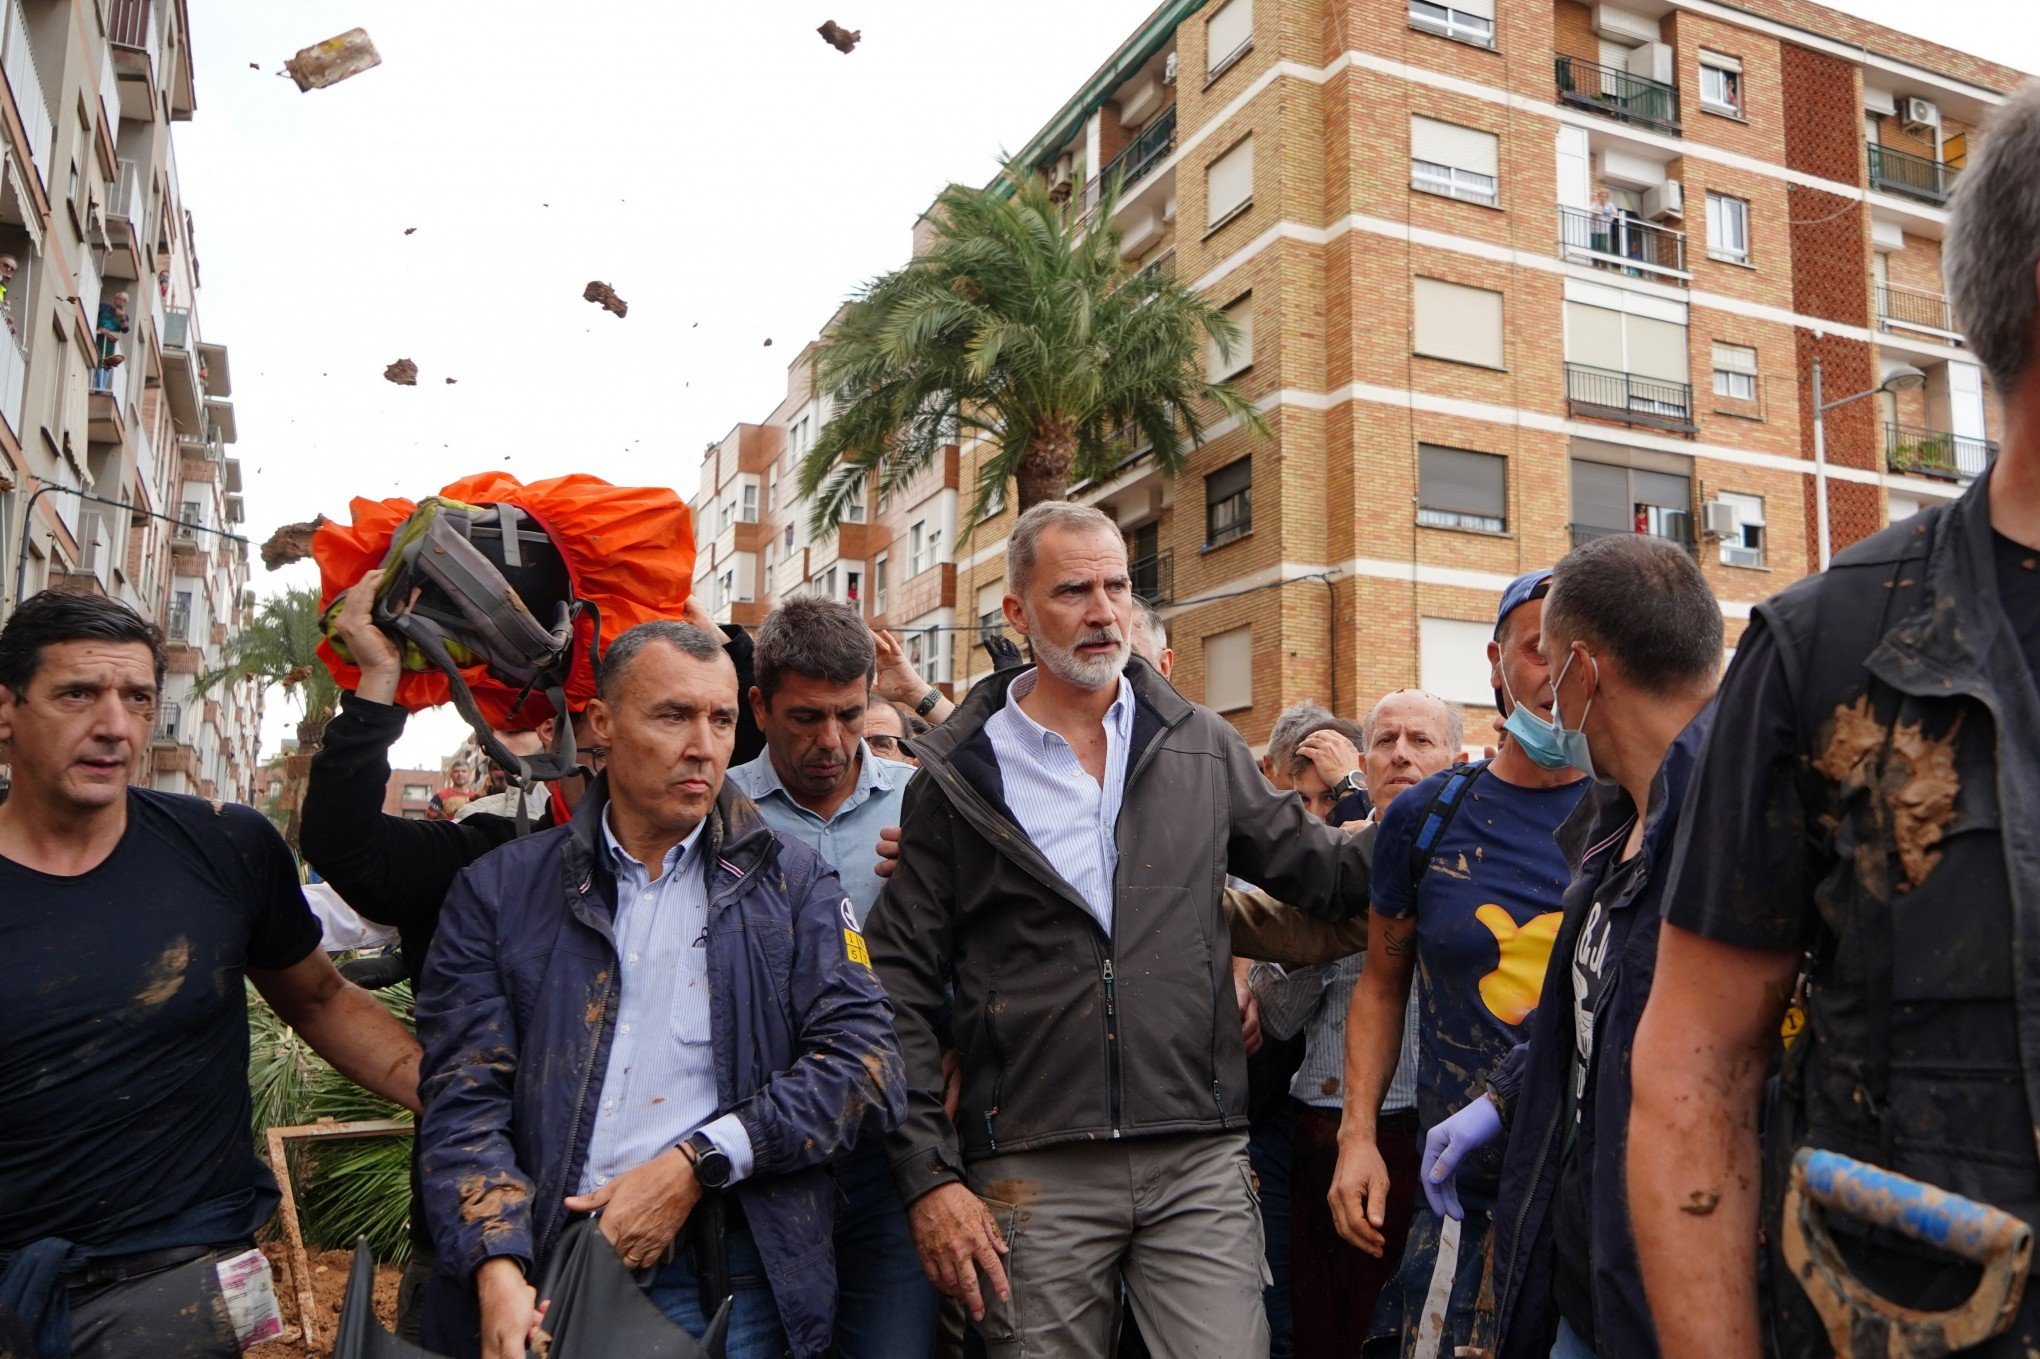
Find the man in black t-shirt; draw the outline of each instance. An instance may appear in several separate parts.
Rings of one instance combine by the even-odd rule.
[[[158,631],[122,603],[47,591],[24,602],[0,632],[0,736],[13,779],[0,811],[0,957],[8,958],[9,984],[0,988],[0,1297],[48,1354],[232,1356],[280,1328],[252,1237],[276,1207],[276,1185],[252,1151],[245,976],[314,1049],[353,1080],[416,1111],[419,1046],[381,1003],[341,979],[324,953],[288,847],[254,809],[128,787],[136,756],[149,742],[164,664]]]
[[[1652,1309],[1666,1359],[1826,1355],[1829,1339],[1779,1252],[1782,1177],[1801,1148],[1831,1149],[2033,1221],[2040,1220],[2040,1162],[2031,1110],[2040,1102],[2040,945],[2032,925],[2040,904],[2040,376],[2040,195],[2040,87],[2030,85],[1996,112],[1965,172],[1942,252],[1955,311],[2006,408],[2002,453],[1958,501],[1926,510],[1839,555],[1831,568],[1759,606],[1743,637],[1696,771],[1675,853],[1655,983],[1637,1038],[1628,1166],[1635,1234]],[[1922,1242],[1825,1212],[1856,1280],[1897,1306],[1938,1311],[1967,1297],[1976,1277]],[[2025,1358],[2040,1349],[2040,1288],[2026,1282],[2023,1303],[1998,1336],[1962,1353]],[[1806,1025],[1777,1064],[1777,1095],[1758,1116],[1784,1013],[1803,965]],[[1770,1295],[1759,1299],[1758,1242],[1770,1251]]]

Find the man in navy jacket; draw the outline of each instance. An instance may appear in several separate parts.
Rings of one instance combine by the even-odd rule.
[[[1558,834],[1574,873],[1563,899],[1563,917],[1526,1041],[1513,1050],[1483,1096],[1434,1128],[1427,1138],[1422,1184],[1440,1212],[1457,1216],[1452,1178],[1461,1159],[1507,1126],[1508,1138],[1495,1220],[1494,1304],[1503,1359],[1651,1359],[1657,1348],[1630,1229],[1623,1163],[1630,1101],[1630,1051],[1652,980],[1669,850],[1721,667],[1723,623],[1717,603],[1688,552],[1667,540],[1625,533],[1592,540],[1556,565],[1544,611],[1541,647],[1554,680],[1553,735],[1597,781]]]
[[[660,621],[629,630],[610,647],[590,717],[609,763],[567,826],[515,841],[463,871],[447,900],[420,986],[417,1014],[427,1057],[421,1148],[425,1193],[442,1279],[426,1316],[426,1343],[472,1354],[472,1316],[449,1316],[448,1299],[479,1305],[483,1359],[521,1359],[539,1301],[532,1286],[573,1213],[601,1210],[601,1229],[631,1268],[657,1268],[649,1294],[672,1320],[699,1334],[719,1302],[708,1285],[725,1268],[735,1289],[728,1355],[818,1355],[828,1348],[833,1322],[832,1183],[824,1164],[850,1149],[867,1125],[889,1131],[903,1108],[902,1074],[889,1011],[834,873],[807,847],[775,836],[750,802],[723,784],[738,719],[736,676],[717,636],[687,624]]]

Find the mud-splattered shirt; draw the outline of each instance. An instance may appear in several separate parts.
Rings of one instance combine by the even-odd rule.
[[[76,877],[54,877],[0,857],[0,953],[11,973],[0,997],[0,1251],[53,1235],[84,1245],[107,1243],[166,1222],[225,1195],[248,1195],[247,1233],[265,1223],[275,1205],[274,1183],[253,1152],[244,973],[288,968],[319,946],[320,930],[300,891],[295,864],[281,837],[251,808],[131,790],[129,829],[106,861]],[[221,822],[237,817],[238,851]]]
[[[1431,777],[1397,797],[1383,817],[1374,857],[1373,908],[1388,918],[1416,920],[1417,984],[1421,996],[1417,1075],[1419,1122],[1427,1130],[1469,1101],[1477,1083],[1525,1037],[1523,1022],[1538,1001],[1570,870],[1554,836],[1590,784],[1585,780],[1555,788],[1529,788],[1508,783],[1489,770],[1464,792],[1465,803],[1437,842],[1420,888],[1411,881],[1412,842],[1448,771]],[[1502,1148],[1498,1145],[1468,1159],[1459,1175],[1461,1194],[1490,1198],[1498,1185]]]

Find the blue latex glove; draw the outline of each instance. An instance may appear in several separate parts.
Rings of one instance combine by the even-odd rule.
[[[1442,1217],[1462,1220],[1464,1215],[1457,1193],[1456,1172],[1463,1159],[1495,1139],[1503,1131],[1500,1112],[1492,1100],[1482,1096],[1435,1126],[1427,1135],[1421,1161],[1420,1182],[1430,1207]]]

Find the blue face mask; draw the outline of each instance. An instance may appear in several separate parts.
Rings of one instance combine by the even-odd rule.
[[[1566,729],[1559,717],[1557,702],[1558,688],[1571,665],[1571,656],[1553,683],[1553,719],[1544,719],[1516,700],[1504,677],[1504,688],[1513,704],[1504,726],[1531,760],[1541,767],[1553,770],[1576,768],[1592,776],[1594,769],[1588,744],[1583,729]],[[1585,712],[1591,712],[1592,702],[1590,698]]]

